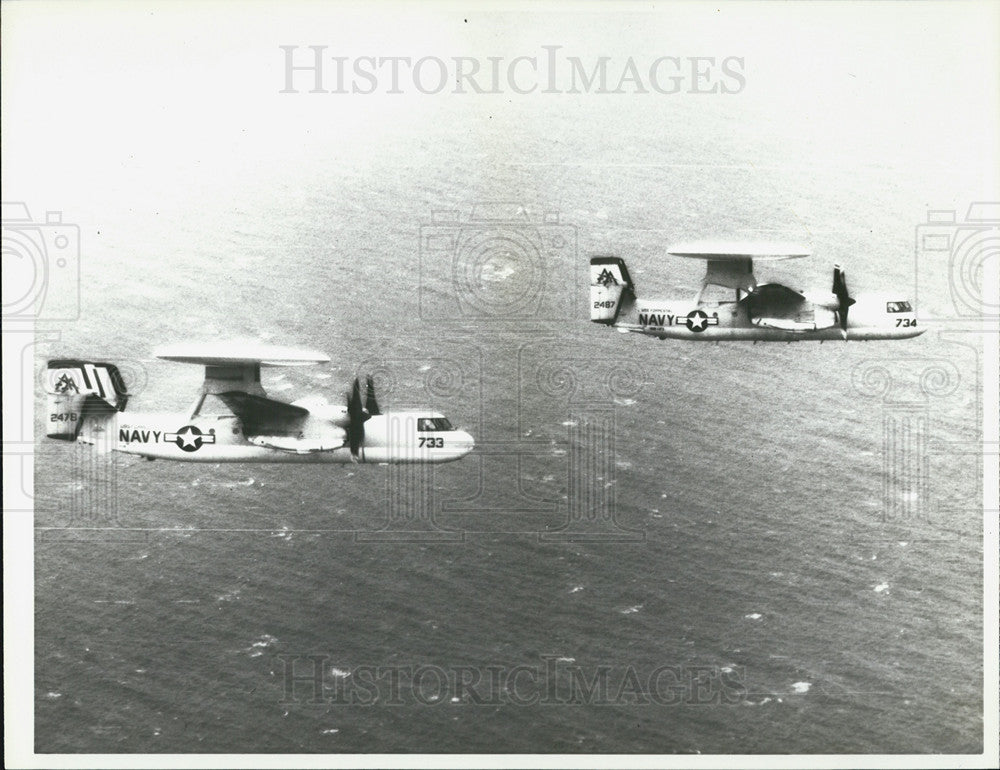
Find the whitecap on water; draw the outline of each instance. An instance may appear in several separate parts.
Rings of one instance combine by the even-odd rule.
[[[580,585],[576,585],[568,592],[572,594],[584,590],[584,586]]]
[[[266,633],[261,635],[247,648],[243,651],[249,653],[249,657],[253,658],[260,657],[264,654],[264,651],[270,649],[279,640],[275,637]]]
[[[329,728],[321,731],[321,734],[326,735],[336,734],[339,733],[339,729],[335,728]]]
[[[744,616],[745,619],[758,620],[762,618],[762,613],[751,613]]]
[[[332,677],[342,679],[347,678],[351,676],[351,672],[335,667],[331,667],[330,672],[329,672]]]
[[[641,610],[643,606],[642,604],[639,604],[620,610],[620,614],[632,614],[637,613]]]
[[[886,591],[889,587],[889,583],[881,583],[873,588],[874,592],[879,593]]]

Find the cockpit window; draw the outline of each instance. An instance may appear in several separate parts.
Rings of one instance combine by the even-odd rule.
[[[886,308],[886,313],[893,313],[912,312],[912,307],[910,303],[906,301],[899,301],[897,302],[888,302]]]
[[[455,430],[447,418],[418,418],[417,428],[418,432],[433,432],[450,431]]]

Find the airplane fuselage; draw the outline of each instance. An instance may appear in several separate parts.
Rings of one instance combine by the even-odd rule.
[[[911,338],[921,334],[913,311],[888,310],[903,305],[878,298],[862,298],[852,307],[846,331],[842,330],[833,311],[821,304],[809,307],[807,312],[796,318],[783,321],[751,319],[746,302],[697,303],[690,301],[651,300],[637,299],[628,313],[622,315],[614,325],[618,329],[666,339],[679,339],[699,341],[776,341],[781,342],[804,341],[882,340]],[[787,328],[780,328],[773,323],[784,323]]]
[[[240,419],[231,414],[201,415],[192,418],[182,414],[120,412],[98,419],[91,418],[83,425],[79,440],[111,450],[153,459],[195,462],[352,463],[441,463],[459,459],[472,450],[473,440],[469,434],[460,430],[417,430],[427,413],[389,412],[369,417],[364,426],[365,432],[355,459],[344,442],[343,431],[331,425],[324,434],[323,425],[285,435],[246,436]]]

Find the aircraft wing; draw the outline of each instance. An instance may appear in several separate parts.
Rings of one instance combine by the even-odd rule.
[[[751,322],[758,326],[767,327],[788,331],[811,331],[819,328],[816,310],[803,294],[778,283],[760,284],[750,295],[740,301],[746,304]]]
[[[814,331],[817,327],[816,322],[804,322],[781,318],[771,318],[763,317],[754,319],[753,323],[758,326],[768,327],[788,331]]]
[[[216,394],[243,423],[245,435],[257,435],[271,432],[278,433],[289,431],[309,415],[309,409],[241,391],[230,391]]]
[[[321,439],[302,439],[285,436],[278,436],[258,435],[248,437],[248,441],[259,446],[297,454],[310,454],[327,451],[331,451],[345,447],[347,443],[347,432],[341,429]]]
[[[777,283],[759,284],[754,291],[743,300],[748,303],[755,316],[772,314],[783,315],[797,311],[806,301],[806,297],[799,292]]]

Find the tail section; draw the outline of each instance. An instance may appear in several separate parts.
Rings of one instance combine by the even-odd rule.
[[[47,434],[49,438],[72,441],[77,439],[84,421],[88,417],[107,415],[124,410],[128,399],[127,390],[117,366],[106,363],[92,363],[76,360],[51,360],[47,367],[46,390],[48,395]]]
[[[590,259],[591,285],[591,321],[611,325],[616,322],[621,311],[628,308],[635,299],[634,287],[624,260],[618,257],[597,256]]]

